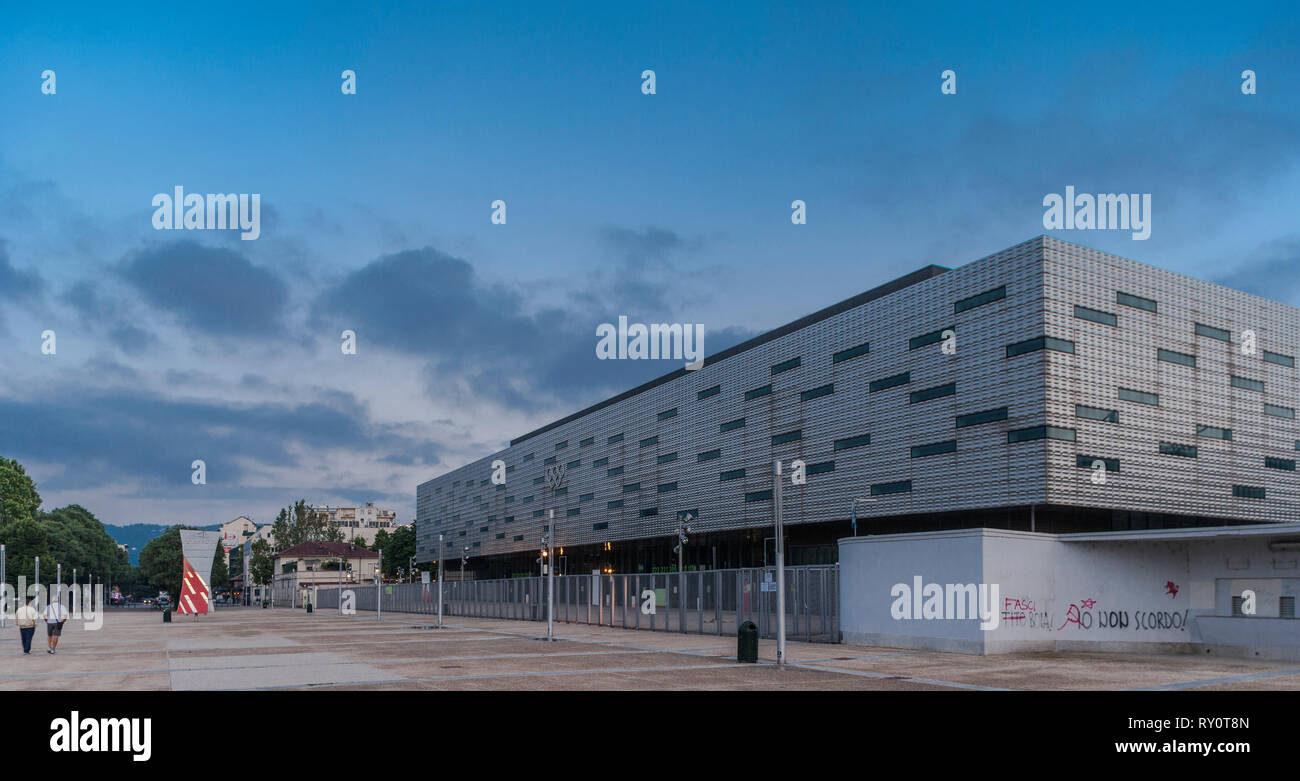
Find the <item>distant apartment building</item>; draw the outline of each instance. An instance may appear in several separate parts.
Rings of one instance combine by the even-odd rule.
[[[375,583],[379,565],[379,553],[351,543],[313,541],[301,543],[276,554],[274,558],[274,598],[277,603],[301,605],[313,588],[371,584]]]
[[[377,508],[372,502],[360,507],[350,507],[312,506],[312,510],[326,516],[330,523],[339,528],[345,541],[350,542],[359,537],[368,545],[372,545],[379,530],[386,529],[390,531],[399,525],[396,520],[396,510]]]
[[[220,526],[221,542],[227,560],[227,566],[229,566],[232,551],[242,546],[247,539],[257,531],[257,526],[252,520],[244,516],[240,516]]]

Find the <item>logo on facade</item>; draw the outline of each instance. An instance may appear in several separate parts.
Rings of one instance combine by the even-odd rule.
[[[547,467],[545,474],[547,485],[554,491],[562,486],[568,469],[565,465],[556,464]]]

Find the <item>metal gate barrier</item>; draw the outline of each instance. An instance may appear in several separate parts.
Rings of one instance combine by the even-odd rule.
[[[739,624],[751,619],[758,627],[761,637],[773,638],[776,631],[775,567],[642,574],[602,574],[555,576],[555,622],[734,637]],[[838,565],[785,567],[787,638],[812,642],[840,643]],[[443,582],[444,616],[546,621],[546,578],[539,577],[492,580]],[[383,611],[437,615],[437,584],[386,584],[380,587]],[[375,585],[344,587],[345,605],[359,612],[374,612],[377,603]],[[316,594],[316,610],[327,613],[338,609],[338,590],[322,583]]]

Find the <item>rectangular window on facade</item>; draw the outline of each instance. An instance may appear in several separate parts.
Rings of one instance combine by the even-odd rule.
[[[640,440],[640,447],[644,448],[652,446],[657,445],[659,441],[659,437],[656,435],[651,437]]]
[[[1196,335],[1204,336],[1227,342],[1231,342],[1230,331],[1200,323],[1194,323],[1194,331]]]
[[[697,462],[701,462],[714,459],[720,458],[721,452],[720,448],[708,451],[697,454]]]
[[[534,501],[534,496],[530,495],[523,498],[522,502],[525,503],[530,503]]]
[[[661,484],[657,485],[657,493],[662,493],[676,491],[678,488],[678,482],[671,482],[669,483]]]
[[[490,529],[489,528],[488,526],[483,526],[479,528],[480,533],[486,532]]]
[[[1227,440],[1232,440],[1232,433],[1229,429],[1218,427],[1198,425],[1197,430],[1197,436]]]
[[[1296,471],[1296,461],[1273,457],[1265,457],[1265,466],[1268,468],[1290,471]]]
[[[701,400],[720,394],[720,385],[716,385],[708,389],[702,390],[697,393],[697,400]]]
[[[1117,292],[1116,297],[1117,303],[1128,306],[1141,309],[1155,313],[1157,310],[1157,303],[1156,301],[1121,292]]]
[[[523,540],[524,539],[523,535],[515,535],[513,539],[513,541],[518,542]]]
[[[618,509],[624,507],[624,500],[618,500],[611,501],[607,503],[607,509]]]
[[[833,394],[834,392],[834,384],[828,384],[807,391],[801,392],[800,396],[803,403],[814,399]]]
[[[1006,346],[1006,357],[1013,357],[1046,349],[1071,354],[1075,353],[1075,346],[1072,341],[1046,336],[1042,336]]]
[[[796,430],[794,431],[772,436],[772,445],[778,445],[799,440],[801,439],[801,430]]]
[[[608,529],[608,522],[593,523],[593,530],[604,530]]]
[[[831,472],[835,469],[835,461],[826,461],[807,465],[805,473],[810,475]]]
[[[797,368],[801,365],[801,357],[796,357],[776,364],[771,367],[771,376]]]
[[[833,354],[833,364],[864,355],[869,353],[869,343],[862,344]]]
[[[840,439],[834,441],[833,450],[836,451],[868,445],[870,444],[871,440],[869,433],[858,436]]]
[[[914,350],[943,341],[943,333],[946,329],[955,331],[955,327],[951,326],[945,329],[940,329],[920,336],[914,337],[909,340],[909,350]]]
[[[1006,291],[1005,286],[1001,286],[992,290],[954,302],[954,314],[959,313],[1006,298]]]
[[[1146,404],[1154,406],[1158,406],[1158,395],[1156,394],[1125,388],[1118,388],[1118,398],[1122,400]]]
[[[623,441],[624,437],[624,433],[620,433],[615,435],[610,436],[607,440],[607,444],[615,444]]]
[[[918,446],[911,447],[911,458],[917,458],[940,454],[951,453],[956,452],[957,446],[956,440],[948,440],[950,441],[941,442]]]
[[[663,455],[662,455],[657,458],[657,463],[662,464],[669,463],[677,460],[678,454],[675,452]]]
[[[894,387],[910,383],[910,371],[899,374],[873,381],[869,385],[869,392],[875,392]]]
[[[1076,305],[1074,308],[1074,317],[1113,326],[1117,326],[1117,316],[1112,313]]]
[[[992,422],[1006,420],[1008,416],[1008,407],[1000,408],[957,416],[955,419],[957,428]]]
[[[923,390],[914,392],[910,394],[910,403],[917,403],[943,397],[955,395],[955,383],[949,383],[944,385],[938,386]]]
[[[603,457],[592,462],[592,467],[595,468],[605,467],[609,461],[608,457]]]
[[[554,490],[554,496],[562,496],[567,495],[568,489],[567,487],[562,487]]]
[[[1116,472],[1120,472],[1119,459],[1104,458],[1093,456],[1078,455],[1076,461],[1078,468],[1094,468],[1095,462],[1103,462],[1105,471]]]
[[[499,540],[503,540],[506,536],[504,532],[500,533],[495,534],[495,539]]]
[[[1197,452],[1197,448],[1193,446],[1175,443],[1161,442],[1159,445],[1159,453],[1166,455],[1170,455],[1194,458],[1198,457]]]
[[[507,516],[503,519],[505,523],[510,523],[514,521],[515,520],[515,516]]]
[[[545,476],[540,476],[533,479],[533,484],[536,485],[542,484],[545,480]]]
[[[1262,392],[1264,391],[1264,386],[1263,382],[1257,380],[1236,376],[1231,376],[1231,386],[1244,389]]]
[[[746,392],[744,397],[746,401],[755,399],[771,393],[773,386],[770,384]]]
[[[512,503],[516,500],[514,496],[507,495],[505,498],[505,503]]]
[[[566,516],[576,516],[581,514],[581,508],[571,508],[566,511]]]
[[[871,495],[880,495],[911,492],[912,486],[912,481],[908,480],[887,483],[875,484],[871,485]]]
[[[622,488],[622,493],[631,493],[639,491],[641,486],[639,482],[635,482],[626,484]]]
[[[581,458],[567,463],[566,469],[572,469],[579,468],[581,464]]]
[[[568,444],[568,440],[564,440],[555,444],[555,450],[558,451],[562,449],[567,448]]]
[[[1007,437],[1008,443],[1012,443],[1045,439],[1054,439],[1066,441],[1075,441],[1077,432],[1073,429],[1051,426],[1037,426],[1028,428],[1015,430],[1008,432]]]
[[[740,479],[745,477],[745,469],[741,469],[726,471],[720,473],[720,481],[726,481],[736,479]]]
[[[538,510],[533,511],[533,517],[541,517],[543,516],[545,511],[540,509]]]
[[[1158,360],[1192,367],[1196,367],[1196,361],[1195,356],[1164,349],[1158,347]]]
[[[652,517],[658,515],[658,508],[647,508],[640,510],[639,517]]]
[[[657,414],[657,421],[662,421],[674,417],[678,414],[678,408],[673,408]]]
[[[592,437],[588,437],[580,441],[580,448],[588,446],[594,444],[594,436]]]
[[[753,502],[768,501],[772,500],[772,490],[767,490],[745,493],[745,502]]]
[[[1262,499],[1266,498],[1265,492],[1265,488],[1252,486],[1232,485],[1233,497],[1244,498],[1251,498]]]
[[[555,464],[557,460],[557,456],[553,456],[545,459],[544,461],[544,465],[550,465]]]
[[[720,433],[724,433],[733,430],[741,428],[745,426],[745,418],[741,418],[727,423],[720,424]]]
[[[1276,417],[1291,419],[1295,419],[1295,413],[1294,409],[1265,403],[1264,408],[1265,414]]]
[[[579,496],[579,501],[584,502],[592,500],[594,497],[594,493],[584,493]]]
[[[1263,351],[1262,356],[1265,361],[1276,364],[1294,368],[1295,364],[1295,360],[1293,357],[1268,351]]]
[[[611,477],[621,475],[624,470],[623,466],[607,469],[607,477]]]
[[[1076,417],[1103,421],[1108,422],[1119,423],[1118,411],[1092,407],[1083,405],[1076,405]]]
[[[522,461],[526,462],[533,459],[535,454],[534,453],[530,453],[523,456]]]

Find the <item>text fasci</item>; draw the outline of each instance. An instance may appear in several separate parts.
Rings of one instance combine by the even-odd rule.
[[[133,761],[148,761],[151,756],[151,718],[92,718],[82,719],[78,711],[72,711],[69,718],[56,718],[49,723],[52,733],[49,744],[52,752],[129,752],[133,754]]]

